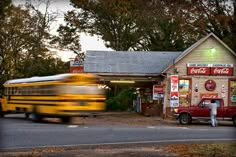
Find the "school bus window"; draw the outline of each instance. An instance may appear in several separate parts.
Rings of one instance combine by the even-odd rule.
[[[40,90],[39,94],[40,92],[40,95],[44,95],[47,94],[47,87],[45,86],[41,86],[39,90]]]
[[[6,88],[3,92],[4,95],[6,95]]]
[[[17,95],[17,92],[18,88],[16,86],[14,89],[14,95]]]
[[[42,86],[39,86],[38,89],[38,95],[42,95]]]
[[[40,90],[41,88],[41,93],[40,91],[41,95],[47,94],[46,93],[46,87],[45,86],[41,86]]]
[[[25,87],[21,87],[21,95],[25,95]]]
[[[6,90],[6,95],[9,95],[10,90],[8,89],[10,88],[5,88]]]
[[[9,95],[12,95],[13,93],[13,87],[10,87],[10,91]]]
[[[15,95],[16,93],[16,87],[14,87],[12,91],[12,95]]]
[[[24,95],[29,95],[30,91],[29,92],[29,87],[24,87],[24,93],[23,91]]]
[[[19,90],[17,86],[14,91],[14,95],[19,95]]]
[[[26,95],[26,89],[25,88],[27,87],[21,87],[21,93],[22,95]]]

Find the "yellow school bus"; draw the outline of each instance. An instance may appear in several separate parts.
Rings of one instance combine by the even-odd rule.
[[[4,83],[4,92],[0,109],[0,114],[3,118],[5,114],[12,113],[25,113],[27,119],[30,114],[33,121],[37,122],[41,121],[45,117],[56,117],[61,118],[62,122],[67,123],[71,121],[71,117],[80,115],[83,113],[91,113],[95,114],[99,111],[104,111],[105,107],[105,99],[104,90],[98,86],[97,82],[97,75],[82,73],[84,74],[75,74],[70,73],[66,74],[61,74],[50,76],[37,77],[25,78],[9,80]]]

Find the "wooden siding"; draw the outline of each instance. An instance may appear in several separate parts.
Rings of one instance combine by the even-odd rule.
[[[207,39],[178,62],[173,66],[169,69],[167,71],[167,84],[170,83],[169,80],[170,75],[171,75],[175,74],[180,76],[178,77],[186,77],[184,76],[192,77],[192,87],[191,87],[193,90],[196,84],[198,85],[199,95],[198,97],[194,97],[192,93],[192,105],[196,105],[200,99],[200,93],[217,93],[219,98],[220,96],[221,98],[221,91],[222,85],[224,85],[226,93],[226,98],[225,96],[224,101],[226,106],[228,103],[228,79],[231,78],[236,78],[236,56],[235,56],[217,40],[212,36],[211,36]],[[199,75],[187,75],[187,63],[199,63],[212,64],[216,63],[223,64],[233,64],[234,66],[234,72],[233,76],[209,76],[205,75],[201,76]],[[213,79],[216,83],[216,85],[217,85],[215,90],[210,92],[205,89],[205,81],[209,79]],[[168,107],[170,106],[169,97],[169,90],[166,90],[168,94],[165,94],[165,106]],[[212,53],[210,51],[213,46],[216,50],[216,52]],[[174,73],[174,68],[176,68],[177,72],[178,73]]]
[[[236,66],[236,57],[230,52],[221,44],[215,39],[216,38],[211,37],[204,42],[191,52],[187,55],[175,65],[176,70],[177,68],[178,74],[178,75],[185,76],[187,75],[187,71],[186,64],[189,63],[203,63],[210,64],[214,63],[227,64],[234,64],[234,67]],[[216,52],[215,53],[211,53],[210,51],[213,46],[216,50]],[[234,68],[234,75],[235,77],[236,75],[236,68]],[[173,73],[173,69],[171,68],[168,72]]]

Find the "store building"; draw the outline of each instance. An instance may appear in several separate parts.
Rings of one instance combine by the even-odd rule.
[[[163,81],[166,83],[164,98],[163,115],[171,115],[171,108],[177,106],[185,106],[196,105],[202,98],[207,97],[212,97],[223,98],[225,105],[236,105],[236,67],[235,69],[236,61],[236,53],[232,50],[215,35],[211,33],[187,49],[179,56],[175,59],[174,63],[170,65],[165,69],[161,72],[166,75]]]
[[[155,110],[161,110],[161,114],[157,114],[164,117],[172,115],[171,111],[173,107],[180,106],[185,106],[196,105],[201,98],[208,97],[214,97],[223,98],[226,105],[236,105],[236,53],[232,50],[214,34],[211,33],[201,39],[183,52],[168,52],[164,51],[152,52],[148,52],[112,51],[87,51],[85,55],[83,72],[94,73],[100,76],[103,83],[113,87],[115,91],[124,86],[130,86],[135,87],[143,92],[143,95],[140,100],[142,111],[146,106],[150,107],[155,106],[156,102],[161,103],[161,107],[155,108]]]
[[[85,56],[84,65],[84,71],[90,73],[94,73],[100,76],[100,83],[105,84],[111,88],[114,92],[116,96],[122,89],[131,87],[136,88],[137,92],[137,98],[134,102],[135,110],[144,114],[145,114],[147,108],[153,110],[152,115],[161,116],[164,102],[159,99],[165,100],[162,98],[157,98],[153,97],[153,86],[156,87],[157,85],[161,86],[163,78],[161,71],[171,64],[175,58],[179,56],[183,52],[179,51],[154,51],[150,52],[144,51],[134,51],[136,52],[128,51],[87,51]],[[158,91],[163,92],[163,89]],[[155,107],[155,109],[152,108]]]

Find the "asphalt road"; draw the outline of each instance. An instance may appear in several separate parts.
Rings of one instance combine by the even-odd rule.
[[[109,144],[115,144],[158,143],[162,144],[169,143],[179,143],[198,142],[221,141],[236,141],[236,128],[228,126],[215,128],[201,126],[195,127],[187,127],[173,125],[151,126],[96,126],[76,125],[70,125],[51,123],[34,123],[30,121],[20,118],[5,118],[0,120],[0,125],[1,129],[0,136],[1,140],[0,147],[2,149],[31,148],[39,147],[56,146],[71,146],[86,145]]]

